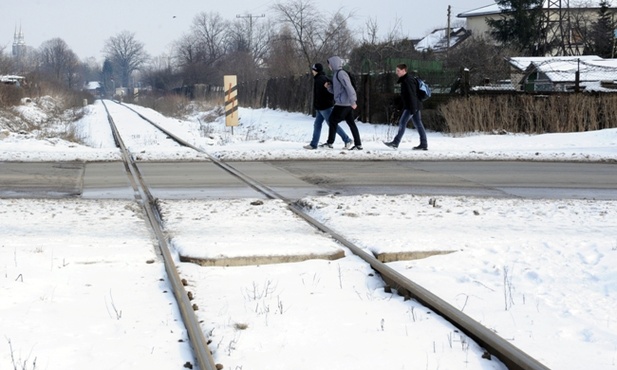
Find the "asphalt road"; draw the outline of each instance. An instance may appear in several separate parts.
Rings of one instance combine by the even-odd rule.
[[[617,199],[617,164],[604,163],[527,162],[509,161],[272,161],[268,162],[228,162],[231,166],[268,186],[289,199],[296,199],[309,195],[339,194],[343,195],[372,194],[466,195],[471,196],[579,199]],[[134,193],[121,162],[107,162],[85,163],[79,162],[35,163],[1,162],[0,167],[0,197],[34,197],[133,198]],[[139,163],[140,170],[155,197],[167,199],[190,199],[261,197],[258,193],[211,162],[160,163]]]

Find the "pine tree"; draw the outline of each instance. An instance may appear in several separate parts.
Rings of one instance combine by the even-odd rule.
[[[606,58],[613,58],[614,53],[615,29],[616,24],[610,11],[610,4],[608,0],[601,0],[600,5],[598,20],[593,23],[591,32],[592,44],[592,50],[589,50],[589,54],[594,54]]]
[[[540,44],[541,36],[541,28],[543,5],[543,0],[495,0],[502,11],[502,18],[497,20],[487,19],[486,21],[491,29],[490,34],[497,41],[507,46],[510,46],[527,55],[537,55],[543,49]]]

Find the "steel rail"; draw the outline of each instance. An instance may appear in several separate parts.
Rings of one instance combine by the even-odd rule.
[[[373,255],[349,241],[341,235],[328,227],[308,214],[298,202],[294,202],[280,195],[273,190],[239,171],[199,148],[185,141],[131,108],[125,106],[181,144],[187,146],[208,156],[211,161],[240,179],[269,198],[283,200],[293,212],[319,230],[329,235],[365,261],[382,276],[383,280],[392,287],[397,289],[398,293],[408,298],[413,298],[444,318],[471,338],[493,356],[497,358],[511,370],[548,370],[549,368],[464,313],[447,302],[380,261]]]
[[[321,231],[330,235],[336,240],[348,248],[356,255],[361,258],[380,274],[386,283],[397,290],[400,295],[409,298],[413,298],[444,318],[462,331],[492,355],[496,357],[512,370],[548,370],[549,368],[527,354],[453,306],[429,291],[380,261],[373,255],[349,241],[339,234],[306,213],[297,203],[289,205],[291,210]]]
[[[147,216],[150,226],[158,241],[159,249],[162,255],[166,272],[184,324],[186,328],[194,353],[196,361],[202,370],[216,370],[217,368],[198,320],[195,314],[181,279],[176,268],[167,239],[161,227],[162,219],[154,198],[150,192],[148,187],[144,182],[140,172],[128,149],[124,144],[117,128],[104,102],[103,102],[116,144],[121,150],[127,172],[131,174],[130,180],[136,194],[136,198],[142,206]]]

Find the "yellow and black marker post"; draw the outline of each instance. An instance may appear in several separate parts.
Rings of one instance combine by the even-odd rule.
[[[233,132],[233,127],[238,125],[239,118],[238,115],[237,87],[237,75],[224,75],[225,97],[225,106],[226,126],[232,127],[232,134]]]

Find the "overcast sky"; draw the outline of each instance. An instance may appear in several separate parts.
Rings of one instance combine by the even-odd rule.
[[[170,51],[170,47],[184,34],[188,33],[193,17],[201,12],[219,12],[225,19],[232,20],[238,15],[249,15],[272,17],[271,6],[279,1],[284,3],[288,0],[242,0],[229,1],[207,0],[108,0],[100,2],[71,0],[1,0],[0,5],[1,20],[0,25],[0,48],[4,47],[5,54],[11,52],[15,28],[22,30],[27,45],[37,48],[45,41],[58,37],[64,40],[80,59],[91,57],[102,60],[102,49],[106,40],[124,30],[133,31],[137,40],[143,42],[148,53],[154,57]],[[376,20],[383,34],[392,29],[398,19],[402,20],[402,34],[411,38],[422,37],[435,28],[447,26],[447,7],[451,4],[451,20],[455,22],[457,14],[493,3],[493,0],[433,0],[429,2],[413,0],[360,0],[352,1],[330,0],[312,0],[318,11],[329,15],[340,9],[346,12],[353,11],[356,15],[351,25],[355,30],[363,26],[369,18]],[[257,22],[266,18],[257,18]]]

